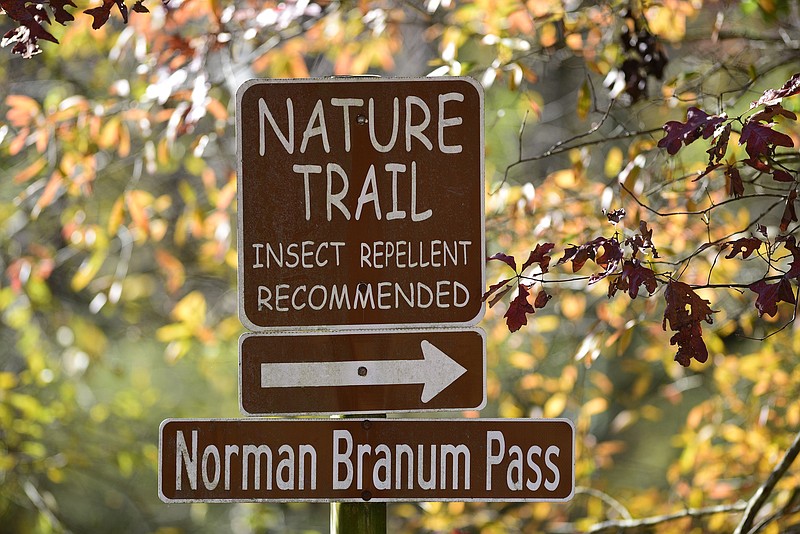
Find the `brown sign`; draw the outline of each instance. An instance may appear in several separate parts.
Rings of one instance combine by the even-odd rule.
[[[249,415],[277,414],[362,413],[482,409],[485,403],[485,341],[482,329],[464,330],[404,331],[368,333],[246,334],[240,338],[240,399],[242,412]]]
[[[250,420],[167,420],[161,424],[159,450],[159,495],[164,502],[365,501],[560,501],[571,499],[574,489],[574,428],[569,420],[484,419],[438,420],[390,419]]]
[[[237,92],[239,288],[241,321],[249,330],[336,327],[358,329],[403,325],[476,324],[483,313],[484,247],[483,94],[481,86],[469,78],[435,78],[398,80],[353,78],[321,80],[250,80]]]

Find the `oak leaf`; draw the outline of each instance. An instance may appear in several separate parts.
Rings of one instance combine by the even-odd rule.
[[[739,170],[735,166],[727,165],[724,174],[726,178],[726,188],[728,195],[736,198],[741,198],[744,194],[744,185]]]
[[[740,145],[745,145],[745,150],[752,159],[756,159],[762,156],[768,156],[772,154],[776,146],[793,147],[793,141],[788,135],[774,130],[768,125],[764,125],[760,123],[752,121],[748,121],[743,127],[739,142]]]
[[[527,324],[527,314],[531,314],[535,313],[535,307],[528,302],[529,290],[525,285],[520,284],[518,287],[518,294],[511,302],[507,311],[504,315],[508,329],[512,333],[518,330],[523,326]]]
[[[794,203],[797,198],[797,190],[793,189],[789,193],[786,200],[786,203],[779,227],[782,232],[786,231],[790,223],[799,221],[795,208]]]
[[[734,241],[723,243],[722,250],[724,250],[730,246],[733,249],[724,257],[727,259],[731,259],[741,252],[742,256],[742,259],[746,259],[752,255],[752,253],[759,249],[763,243],[760,239],[753,237],[748,238],[741,238]]]
[[[517,272],[517,267],[516,262],[514,256],[508,255],[502,252],[498,252],[487,259],[487,261],[496,260],[504,262],[516,272]]]
[[[800,73],[796,73],[779,89],[770,89],[764,92],[762,96],[757,100],[751,103],[750,110],[760,105],[774,105],[780,102],[782,98],[794,95],[800,93]]]
[[[610,280],[608,294],[609,298],[614,296],[618,290],[627,291],[632,300],[636,298],[642,285],[648,290],[651,295],[655,292],[658,286],[657,280],[654,272],[650,269],[641,265],[638,260],[625,260],[621,273]]]
[[[701,137],[707,139],[713,135],[718,125],[728,119],[723,115],[710,115],[695,107],[690,107],[687,111],[687,117],[685,122],[675,121],[668,121],[663,127],[666,134],[658,143],[659,148],[666,148],[670,155],[676,154],[682,146],[687,146]]]
[[[702,322],[713,323],[713,311],[710,307],[710,302],[702,298],[687,284],[671,279],[667,284],[665,295],[666,303],[662,327],[665,331],[668,327],[675,333],[670,340],[671,345],[678,345],[675,361],[684,366],[688,366],[693,358],[702,363],[708,359],[708,352],[702,337]]]
[[[764,278],[750,285],[749,289],[758,294],[755,306],[760,316],[766,314],[773,318],[778,312],[777,304],[782,301],[792,304],[796,304],[795,296],[791,286],[791,282],[785,277],[782,277],[779,282],[772,284],[768,284]]]
[[[534,263],[538,263],[542,272],[545,273],[548,271],[549,265],[551,259],[549,255],[555,245],[552,243],[545,243],[543,244],[537,244],[534,250],[530,252],[529,256],[523,265],[520,272],[521,274],[528,267]]]

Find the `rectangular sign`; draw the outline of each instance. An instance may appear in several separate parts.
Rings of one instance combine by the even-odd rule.
[[[574,428],[569,420],[488,419],[436,420],[396,419],[248,420],[166,420],[161,424],[159,448],[159,495],[164,502],[365,501],[563,501],[571,499],[574,491]]]
[[[248,415],[333,413],[369,413],[407,411],[478,410],[484,406],[486,397],[486,365],[484,332],[479,329],[461,330],[409,331],[342,333],[245,334],[239,339],[241,411]]]
[[[250,80],[237,91],[239,307],[241,321],[249,330],[323,329],[327,327],[358,329],[394,326],[475,325],[483,315],[484,265],[484,174],[483,89],[470,78],[383,79],[379,78],[316,80]]]

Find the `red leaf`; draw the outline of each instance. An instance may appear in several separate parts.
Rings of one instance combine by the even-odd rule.
[[[700,323],[691,323],[674,334],[670,339],[670,345],[678,344],[678,350],[674,359],[684,367],[689,367],[692,358],[702,363],[706,362],[708,358],[708,351],[702,338],[702,328]]]
[[[66,10],[66,6],[77,7],[77,5],[71,0],[50,0],[50,6],[53,12],[56,21],[63,25],[74,20],[74,16]]]
[[[695,107],[690,107],[687,112],[687,117],[686,122],[674,121],[667,122],[663,127],[666,133],[665,137],[658,142],[659,148],[666,148],[670,155],[676,154],[680,149],[682,145],[687,146],[702,136],[705,140],[714,134],[716,127],[728,118],[724,116],[710,115]]]
[[[725,173],[727,189],[728,194],[733,197],[738,198],[742,197],[744,193],[744,185],[739,170],[735,167],[729,164],[726,168]]]
[[[639,233],[625,240],[625,244],[629,246],[633,249],[633,256],[636,257],[640,249],[650,249],[655,258],[659,257],[658,251],[652,241],[653,230],[649,229],[645,221],[641,219],[639,227]]]
[[[483,295],[481,299],[482,302],[486,300],[499,289],[510,282],[514,278],[509,278],[490,286],[488,289]]]
[[[779,227],[782,232],[786,231],[791,223],[799,220],[794,206],[794,202],[797,197],[797,190],[791,190],[788,195],[786,205],[782,216],[780,225]]]
[[[772,174],[774,179],[779,182],[783,182],[787,183],[794,182],[794,178],[789,172],[779,169],[775,169]]]
[[[491,308],[499,302],[513,287],[512,285],[507,285],[507,286],[493,296],[493,297],[488,303],[489,307]]]
[[[530,252],[530,255],[521,268],[520,273],[524,272],[526,268],[534,263],[538,263],[541,269],[542,273],[546,273],[548,271],[549,263],[551,259],[549,255],[555,245],[552,243],[546,243],[542,244],[537,244],[534,250]]]
[[[92,28],[96,30],[100,28],[109,20],[110,14],[111,4],[104,4],[104,5],[89,9],[84,11],[84,13],[93,17]]]
[[[760,105],[776,105],[782,98],[794,95],[800,93],[800,73],[795,73],[779,90],[770,89],[764,92],[762,96],[757,100],[751,103],[750,110]]]
[[[535,313],[535,309],[527,300],[529,292],[526,286],[520,284],[517,297],[512,300],[506,313],[504,316],[507,320],[507,325],[510,332],[514,332],[518,330],[523,326],[527,324],[527,314],[531,314]]]
[[[756,159],[762,156],[768,156],[773,152],[776,146],[793,147],[793,141],[788,135],[775,131],[770,127],[754,121],[748,121],[743,127],[741,136],[739,142],[740,145],[745,144],[745,150],[752,159]]]
[[[688,366],[693,358],[702,363],[707,361],[708,353],[702,338],[702,329],[701,322],[705,321],[710,324],[713,322],[712,316],[714,312],[709,306],[709,301],[703,299],[687,284],[670,279],[665,292],[665,299],[666,303],[662,327],[665,331],[668,323],[671,330],[676,333],[670,339],[670,345],[679,345],[675,358],[681,365]]]
[[[598,237],[591,241],[578,246],[572,245],[565,250],[565,254],[557,263],[562,264],[572,260],[572,266],[573,272],[578,272],[585,264],[590,259],[608,271],[609,266],[615,266],[622,258],[622,251],[618,242],[615,238],[609,239],[602,237]],[[603,252],[598,258],[597,253],[602,247]]]
[[[651,295],[655,292],[658,286],[657,280],[654,272],[650,269],[641,265],[637,260],[625,260],[623,267],[622,272],[610,281],[608,294],[609,298],[614,296],[618,290],[627,291],[632,300],[638,296],[640,286],[644,285]]]
[[[623,208],[618,208],[620,209],[613,210],[605,214],[609,222],[616,224],[620,222],[624,218],[626,214],[626,210]]]
[[[780,104],[772,105],[766,106],[765,109],[755,114],[750,117],[750,121],[772,122],[775,116],[782,116],[796,121],[797,117],[794,112],[784,109]]]
[[[541,290],[537,295],[534,302],[534,306],[536,309],[540,309],[546,306],[547,303],[552,299],[552,295],[549,295],[545,290]]]
[[[127,6],[123,0],[103,0],[103,5],[83,11],[94,18],[92,25],[92,29],[98,29],[104,25],[109,19],[112,7],[116,5],[125,23],[128,23],[128,10]]]
[[[738,253],[742,252],[742,259],[747,259],[754,251],[758,250],[763,243],[760,239],[753,237],[749,238],[741,238],[734,241],[727,242],[722,245],[723,250],[729,246],[733,249],[724,257],[727,259],[733,259]]]
[[[709,167],[715,164],[719,164],[724,157],[728,146],[732,127],[730,123],[727,123],[716,136],[716,140],[707,151],[709,155]]]
[[[498,252],[492,256],[487,259],[487,261],[494,260],[498,260],[504,262],[516,272],[517,272],[517,267],[516,262],[514,257],[500,252]]]
[[[790,251],[793,257],[788,271],[785,276],[790,279],[800,277],[800,247],[797,246],[795,238],[796,237],[789,235],[784,243],[784,248]]]
[[[777,304],[782,301],[792,304],[796,304],[795,296],[791,286],[791,282],[784,276],[777,284],[769,284],[763,279],[754,283],[749,286],[750,290],[757,293],[758,295],[755,305],[761,317],[766,314],[773,318],[778,312]]]

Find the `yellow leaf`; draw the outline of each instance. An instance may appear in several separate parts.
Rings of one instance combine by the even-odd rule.
[[[604,412],[608,408],[608,403],[606,399],[601,397],[597,397],[585,403],[582,408],[583,415],[590,416],[590,417]]]
[[[577,115],[581,120],[585,120],[591,108],[591,93],[588,81],[584,81],[579,90],[576,111]]]
[[[44,157],[40,157],[27,167],[18,173],[13,178],[15,183],[19,184],[26,182],[40,173],[45,167],[47,162]]]
[[[129,212],[134,225],[142,231],[145,235],[149,234],[149,218],[146,209],[153,201],[153,196],[145,191],[137,190],[132,190],[125,195],[126,203]]]
[[[566,407],[567,397],[564,393],[556,393],[547,400],[543,409],[543,414],[545,418],[557,417],[561,415]]]
[[[106,258],[106,250],[98,250],[92,254],[89,258],[85,259],[72,279],[71,284],[73,291],[80,291],[86,287],[94,278],[102,266]]]
[[[0,372],[0,390],[8,390],[16,387],[18,382],[18,378],[16,374],[9,372]]]
[[[605,166],[604,170],[606,177],[614,177],[618,175],[622,169],[623,159],[623,154],[621,149],[615,146],[610,149],[606,157]]]
[[[108,120],[101,129],[100,134],[97,140],[97,145],[103,149],[108,149],[118,144],[120,137],[120,120],[117,116]]]
[[[110,211],[107,229],[110,236],[115,235],[123,221],[124,215],[124,206],[123,197],[118,197]]]
[[[180,301],[176,305],[172,311],[172,316],[177,320],[184,323],[193,328],[201,327],[205,321],[207,308],[206,300],[200,291],[193,291],[187,295]]]
[[[160,248],[155,251],[155,257],[159,266],[166,277],[166,288],[169,293],[173,293],[183,286],[185,279],[185,270],[183,264],[174,256],[165,250]]]
[[[63,183],[63,177],[59,171],[55,171],[48,182],[32,210],[31,215],[34,220],[37,219],[42,210],[51,204],[56,198],[56,196]]]
[[[6,116],[11,125],[18,128],[28,126],[33,118],[38,115],[40,111],[40,107],[37,101],[30,97],[22,95],[8,95],[5,100],[6,105],[10,108]]]

